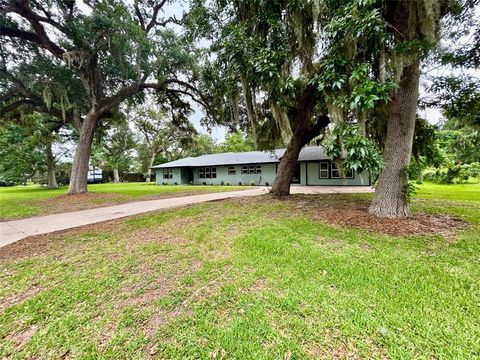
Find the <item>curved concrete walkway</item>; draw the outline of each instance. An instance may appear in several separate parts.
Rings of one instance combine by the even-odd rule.
[[[152,211],[180,207],[200,203],[238,197],[262,195],[268,193],[268,189],[259,187],[254,189],[226,192],[204,194],[164,199],[133,202],[112,206],[95,208],[91,209],[29,218],[18,220],[0,222],[0,248],[16,241],[32,236],[39,235],[86,225],[134,215]]]
[[[64,213],[55,214],[24,219],[0,222],[0,248],[7,245],[30,236],[34,236],[77,227],[157,210],[168,209],[206,202],[220,200],[237,197],[256,196],[268,193],[270,189],[266,187],[258,187],[251,189],[238,191],[204,194],[164,199],[133,202],[118,205]],[[291,187],[291,194],[321,194],[344,193],[364,193],[373,191],[372,187],[362,186],[305,186],[295,185]]]

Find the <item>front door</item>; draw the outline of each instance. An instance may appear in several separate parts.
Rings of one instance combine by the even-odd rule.
[[[300,184],[300,165],[298,162],[295,167],[294,174],[291,183],[294,184]]]
[[[189,184],[193,183],[194,179],[194,175],[193,170],[194,172],[193,168],[188,168],[188,182]]]

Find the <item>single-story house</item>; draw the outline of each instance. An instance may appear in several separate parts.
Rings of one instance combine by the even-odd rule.
[[[156,184],[214,184],[249,185],[253,183],[257,185],[272,185],[282,156],[286,149],[277,149],[273,151],[252,151],[248,152],[208,154],[196,157],[188,157],[151,167],[156,171]],[[334,162],[329,159],[322,146],[308,146],[301,150],[294,177],[292,183],[304,185],[345,185],[370,186],[370,175],[365,172],[360,173],[350,171],[342,178]]]

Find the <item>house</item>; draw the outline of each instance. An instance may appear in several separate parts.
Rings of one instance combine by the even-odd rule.
[[[87,175],[87,182],[90,183],[99,183],[103,181],[103,173],[102,169],[97,168],[90,166]]]
[[[188,157],[151,167],[156,171],[156,184],[215,184],[248,185],[252,184],[259,185],[272,185],[281,158],[286,149],[278,149],[273,151],[255,151],[235,153],[225,153],[211,154],[194,157]],[[322,146],[308,146],[301,150],[292,183],[304,185],[370,185],[370,178],[367,172],[358,173],[354,171],[350,171],[342,178],[334,162],[329,159]]]

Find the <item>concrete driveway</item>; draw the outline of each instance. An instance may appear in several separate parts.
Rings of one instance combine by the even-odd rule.
[[[256,196],[268,193],[270,189],[266,187],[257,187],[246,190],[216,193],[187,196],[168,199],[164,199],[134,202],[118,205],[64,213],[35,217],[19,220],[0,222],[0,248],[7,245],[30,236],[34,236],[110,220],[153,211],[180,207],[200,203],[238,197],[251,196]],[[351,186],[299,186],[295,185],[291,187],[291,194],[321,194],[344,193],[360,193],[371,192],[374,190],[369,187]]]

